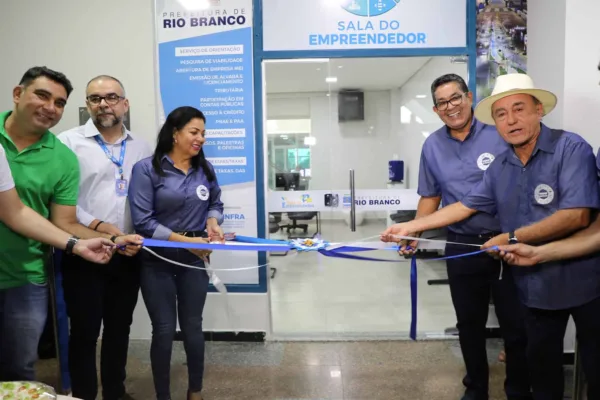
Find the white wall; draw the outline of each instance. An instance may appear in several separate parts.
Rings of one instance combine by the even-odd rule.
[[[267,95],[266,114],[268,120],[279,119],[309,119],[311,114],[310,103],[310,95],[304,95],[293,96],[288,95]]]
[[[91,3],[83,1],[59,0],[48,2],[35,0],[3,1],[0,17],[0,46],[4,62],[2,66],[3,78],[0,82],[0,110],[12,108],[12,90],[27,69],[36,65],[44,65],[67,74],[74,87],[62,120],[53,130],[55,134],[78,125],[78,107],[85,106],[85,86],[89,79],[98,74],[114,75],[124,83],[131,106],[131,130],[154,144],[157,131],[155,120],[154,57],[154,38],[152,0],[130,0],[126,1],[108,0],[101,3]]]
[[[311,177],[309,189],[314,190],[343,189],[349,188],[349,170],[354,168],[356,188],[365,189],[382,189],[386,187],[388,172],[387,162],[396,146],[392,145],[392,137],[390,127],[390,91],[366,91],[365,96],[365,117],[364,121],[338,122],[338,111],[337,96],[334,92],[330,97],[325,93],[301,93],[269,95],[267,103],[267,119],[283,119],[295,117],[311,119],[311,136],[316,137],[316,144],[311,149]]]
[[[576,2],[570,1],[566,2],[566,20],[564,70],[564,128],[579,133],[597,150],[600,146],[600,73],[597,68],[600,61],[600,30],[598,26],[598,18],[600,14],[600,0],[581,0]]]
[[[553,91],[558,97],[559,101],[555,110],[545,118],[545,122],[552,127],[574,131],[582,136],[597,150],[600,146],[600,136],[597,131],[600,124],[600,75],[597,68],[600,58],[600,31],[594,27],[600,14],[600,2],[596,0],[581,0],[577,2],[562,0],[553,0],[553,7],[548,7],[546,0],[530,0],[528,4],[528,72],[532,77],[537,86]]]
[[[540,0],[529,0],[528,5],[528,14],[527,18],[528,28],[528,56],[527,71],[537,86],[554,92],[558,98],[557,109],[544,118],[544,123],[552,127],[563,127],[564,91],[565,66],[564,62],[565,56],[565,18],[566,2],[562,0],[556,1],[553,7],[548,7],[547,2]],[[538,30],[534,27],[543,27]]]
[[[56,0],[51,2],[35,0],[2,1],[2,11],[0,15],[0,48],[2,52],[2,79],[0,83],[0,110],[12,109],[12,90],[27,69],[36,65],[44,65],[67,74],[74,87],[62,120],[53,130],[55,134],[78,125],[78,108],[84,105],[85,86],[89,79],[100,74],[114,75],[124,83],[131,106],[131,131],[154,145],[157,132],[156,118],[154,74],[154,55],[153,0],[105,0],[100,3],[69,0]],[[205,331],[269,331],[269,310],[267,294],[232,294],[228,296],[231,313],[227,314],[223,295],[209,294],[204,314]],[[151,334],[150,322],[140,294],[131,333],[131,338],[149,338]]]

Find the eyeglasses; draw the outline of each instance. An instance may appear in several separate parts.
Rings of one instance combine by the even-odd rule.
[[[87,99],[91,105],[99,105],[102,101],[103,99],[109,105],[114,105],[118,104],[121,100],[125,99],[125,97],[117,95],[118,94],[112,93],[105,96],[95,95],[93,95],[87,96]]]
[[[452,104],[453,106],[457,106],[461,104],[466,93],[463,93],[463,94],[455,96],[446,101],[441,101],[435,104],[436,108],[440,111],[446,110],[447,109],[449,104]]]

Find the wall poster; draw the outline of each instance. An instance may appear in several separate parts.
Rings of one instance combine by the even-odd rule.
[[[476,96],[478,101],[491,94],[497,76],[509,73],[526,73],[527,69],[527,0],[477,0],[477,53]]]
[[[187,105],[200,109],[206,116],[207,140],[203,147],[205,155],[214,167],[223,192],[222,199],[225,204],[225,214],[224,231],[256,237],[257,231],[256,179],[255,172],[253,61],[252,0],[156,0],[157,79],[158,105],[161,125],[170,112],[177,107]],[[249,252],[214,252],[211,258],[213,268],[218,269],[253,266],[258,265],[258,254]],[[258,269],[218,273],[220,279],[229,284],[259,284]]]

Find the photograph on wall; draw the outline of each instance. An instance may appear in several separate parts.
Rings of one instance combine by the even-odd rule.
[[[476,96],[478,101],[490,95],[497,77],[509,73],[526,73],[527,69],[527,0],[477,0],[477,53]]]

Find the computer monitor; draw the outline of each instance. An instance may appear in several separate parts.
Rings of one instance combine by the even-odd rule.
[[[276,188],[281,188],[285,190],[292,190],[298,188],[300,183],[300,173],[275,173],[275,184]]]

